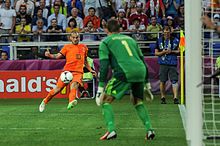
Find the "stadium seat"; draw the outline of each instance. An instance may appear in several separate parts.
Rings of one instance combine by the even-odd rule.
[[[83,78],[83,87],[80,87],[78,91],[77,92],[77,98],[85,98],[83,99],[95,98],[95,78],[94,78],[92,73],[87,71],[84,71]],[[88,57],[87,56],[87,60],[91,67],[94,69],[94,66],[93,59],[92,59]]]

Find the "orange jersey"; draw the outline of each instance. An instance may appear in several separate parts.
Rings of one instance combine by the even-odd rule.
[[[83,73],[83,69],[86,57],[87,57],[88,49],[86,45],[82,44],[75,45],[73,44],[67,44],[61,49],[60,53],[66,57],[66,63],[64,67],[64,70],[75,72],[78,72]]]

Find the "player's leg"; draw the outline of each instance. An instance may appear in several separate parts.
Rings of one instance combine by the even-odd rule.
[[[144,83],[133,83],[131,86],[131,91],[133,92],[131,92],[133,99],[133,105],[134,105],[138,115],[142,122],[145,127],[146,131],[146,139],[153,139],[155,135],[153,129],[152,131],[152,127],[150,119],[148,112],[143,103],[144,91]]]
[[[117,137],[117,135],[115,131],[114,115],[114,114],[111,103],[114,101],[114,97],[110,96],[106,94],[104,94],[103,99],[102,106],[102,110],[106,125],[108,130],[107,131],[100,139],[101,140],[107,140],[112,139]]]
[[[179,88],[178,83],[178,76],[177,67],[173,66],[171,68],[170,66],[169,75],[172,85],[173,95],[174,104],[179,104],[178,95],[178,86]]]
[[[102,104],[102,108],[103,114],[108,130],[105,135],[104,135],[99,139],[102,140],[107,140],[112,139],[117,137],[117,135],[115,131],[114,114],[111,103],[112,103],[114,99],[121,99],[126,91],[128,91],[130,84],[124,83],[126,82],[121,82],[121,81],[114,78],[112,78],[108,83],[106,87],[104,96],[103,97]]]
[[[77,104],[76,95],[77,91],[79,87],[80,84],[82,87],[82,75],[84,74],[74,73],[73,72],[73,77],[74,77],[70,84],[70,88],[69,99],[69,103],[67,107],[67,109],[69,109],[73,108],[73,106]]]
[[[41,103],[39,107],[39,111],[42,112],[45,110],[45,107],[48,102],[56,95],[68,84],[63,83],[60,79],[59,77],[57,84],[55,88],[51,90],[43,100]]]
[[[168,69],[167,65],[160,65],[159,73],[160,85],[161,100],[161,104],[166,104],[165,93],[165,86],[166,82],[168,79],[168,75],[169,67]]]
[[[71,82],[70,87],[69,99],[69,103],[67,107],[67,109],[69,109],[73,108],[73,106],[77,104],[76,95],[79,85],[79,83],[77,82]]]

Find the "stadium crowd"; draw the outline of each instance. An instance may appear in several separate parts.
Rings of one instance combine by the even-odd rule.
[[[83,40],[97,40],[99,39],[98,35],[89,34],[92,32],[103,32],[105,28],[106,22],[108,19],[114,17],[118,19],[121,25],[121,31],[126,32],[156,32],[161,31],[163,26],[166,25],[171,26],[173,31],[183,28],[184,20],[184,8],[182,0],[152,0],[144,1],[128,0],[124,1],[116,0],[54,0],[39,0],[35,1],[29,0],[0,0],[0,34],[21,34],[15,38],[17,42],[35,41],[39,41],[37,35],[42,35],[42,33],[69,33],[73,30],[84,33],[90,33],[82,37]],[[53,35],[53,37],[42,37],[40,41],[58,41],[68,39],[64,37],[57,37]],[[155,39],[155,35],[151,35],[148,37],[145,35],[138,35],[136,34],[132,36],[138,40]],[[13,39],[8,39],[8,37],[1,37],[1,43],[9,42]],[[24,34],[33,33],[33,36]]]
[[[127,34],[132,36],[135,40],[143,40],[156,41],[158,37],[158,32],[161,32],[164,26],[167,26],[171,28],[172,32],[179,31],[180,29],[184,29],[184,0],[0,0],[0,43],[9,43],[13,41],[20,42],[27,42],[32,41],[36,42],[55,41],[67,41],[68,39],[66,34],[75,31],[82,33],[81,40],[86,41],[93,41],[100,40],[104,37],[103,33],[105,32],[107,20],[111,18],[117,18],[121,25],[120,32],[128,32]],[[215,17],[219,19],[219,14]],[[178,33],[176,37],[179,37]]]

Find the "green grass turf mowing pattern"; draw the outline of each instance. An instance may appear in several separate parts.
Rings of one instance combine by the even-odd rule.
[[[158,97],[151,103],[144,102],[147,107],[151,118],[153,127],[155,128],[156,136],[154,140],[145,142],[144,140],[145,134],[145,130],[133,107],[130,103],[128,95],[120,101],[116,101],[112,104],[115,115],[115,122],[118,136],[117,139],[108,141],[100,141],[99,139],[106,131],[105,123],[102,114],[101,107],[97,107],[94,100],[79,100],[78,105],[71,110],[66,109],[68,101],[67,99],[54,99],[46,106],[46,110],[42,113],[39,113],[38,109],[41,99],[0,99],[0,146],[140,146],[144,145],[153,146],[186,146],[185,134],[179,112],[178,106],[173,104],[172,98],[170,98],[167,105],[161,105]]]

